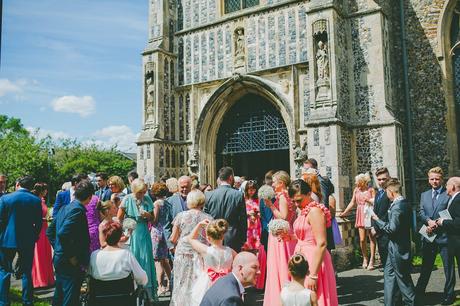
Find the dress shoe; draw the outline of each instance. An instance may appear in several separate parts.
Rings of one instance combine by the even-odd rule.
[[[452,298],[445,298],[447,299],[443,299],[441,303],[441,305],[452,305],[454,303],[454,299]]]

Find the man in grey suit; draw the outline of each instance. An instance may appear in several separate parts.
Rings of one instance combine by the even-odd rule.
[[[421,273],[416,288],[417,300],[423,300],[426,288],[429,281],[437,253],[440,253],[442,259],[446,281],[444,288],[444,295],[441,304],[448,305],[454,300],[454,296],[455,278],[453,257],[449,255],[448,246],[448,239],[446,230],[436,224],[436,220],[440,217],[439,212],[447,209],[449,198],[446,189],[442,186],[443,180],[443,170],[439,167],[434,167],[428,171],[428,181],[431,186],[431,188],[421,194],[419,218],[421,222],[427,226],[429,234],[436,234],[436,239],[432,242],[423,237],[422,246],[422,264]]]
[[[408,202],[400,193],[401,184],[397,178],[390,178],[385,187],[388,198],[392,201],[388,214],[388,222],[383,221],[374,213],[371,219],[375,220],[375,225],[381,230],[388,234],[389,239],[388,250],[388,256],[384,270],[384,305],[396,305],[395,294],[399,288],[405,305],[415,305],[415,291],[412,279],[410,274],[411,262],[410,248],[411,244],[410,232],[411,224],[411,208]]]
[[[224,306],[243,306],[243,295],[246,287],[255,285],[256,279],[260,273],[258,259],[254,254],[247,252],[241,252],[235,256],[232,268],[232,272],[223,277],[219,278],[214,285],[209,288],[205,294],[199,306],[213,306],[217,305]]]
[[[234,177],[233,169],[229,167],[222,167],[219,171],[220,186],[214,190],[206,193],[206,199],[204,211],[209,214],[215,219],[223,218],[229,223],[229,227],[224,237],[224,244],[239,252],[246,240],[247,236],[247,218],[245,202],[243,193],[232,188]]]

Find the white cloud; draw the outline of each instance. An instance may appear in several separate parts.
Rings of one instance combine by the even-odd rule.
[[[27,81],[23,79],[18,80],[14,82],[10,81],[9,79],[3,78],[1,79],[0,80],[0,97],[13,93],[14,94],[18,94],[22,93],[24,88],[27,83]]]
[[[80,97],[74,96],[63,96],[56,99],[51,102],[51,106],[53,107],[53,110],[57,112],[76,113],[83,117],[89,116],[95,112],[95,100],[90,96],[84,96]]]
[[[92,134],[96,138],[85,143],[91,144],[95,144],[99,146],[106,147],[111,147],[116,145],[119,150],[125,152],[136,152],[136,146],[135,141],[138,135],[134,134],[132,130],[128,126],[124,125],[112,125],[99,130]]]
[[[36,137],[40,139],[46,138],[48,136],[55,140],[60,140],[64,139],[72,137],[68,134],[64,132],[44,129],[31,127],[30,126],[25,128]]]

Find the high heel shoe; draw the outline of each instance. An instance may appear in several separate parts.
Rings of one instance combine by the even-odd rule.
[[[367,259],[363,259],[362,268],[365,269],[368,267],[368,263]]]

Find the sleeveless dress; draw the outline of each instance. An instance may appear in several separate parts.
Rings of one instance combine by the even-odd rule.
[[[48,225],[46,218],[48,213],[48,209],[44,199],[42,199],[42,216],[43,218],[41,231],[38,239],[35,244],[34,257],[32,269],[32,273],[33,287],[35,288],[46,287],[51,287],[54,283],[54,275],[52,261],[52,253],[51,246],[46,236],[46,232]]]
[[[268,243],[267,262],[266,285],[265,289],[263,306],[281,306],[280,293],[283,285],[290,280],[288,272],[288,262],[290,258],[294,253],[296,242],[294,241],[278,241],[278,238],[269,233]],[[286,190],[277,194],[274,206],[279,210],[279,200],[282,195],[286,198],[288,205],[288,215],[287,220],[291,226],[290,232],[292,233],[292,226],[296,217],[296,208],[292,201],[288,195]]]
[[[336,282],[334,271],[330,254],[327,250],[325,250],[322,264],[318,272],[317,288],[318,304],[320,306],[333,306],[338,305]],[[300,214],[294,223],[294,233],[298,239],[297,244],[295,249],[295,253],[301,253],[306,259],[310,266],[313,264],[313,258],[316,245],[314,234],[313,234],[311,225],[307,222],[307,214]]]
[[[295,290],[297,291],[292,290],[287,286],[286,286],[282,289],[281,294],[281,301],[283,306],[311,306],[311,292],[310,290],[306,288],[302,290]]]
[[[93,195],[90,201],[86,207],[86,214],[88,225],[88,229],[90,237],[90,253],[96,250],[100,249],[99,232],[99,223],[100,225],[99,213],[96,207],[99,200],[98,196]]]
[[[152,213],[153,209],[153,204],[149,196],[145,195],[143,200],[140,204],[139,208],[137,206],[136,199],[133,194],[126,196],[120,207],[125,210],[125,218],[132,218],[136,220],[137,225],[130,238],[129,243],[129,247],[142,268],[147,273],[148,283],[143,287],[148,290],[149,297],[155,300],[157,299],[156,294],[157,290],[156,273],[154,266],[154,263],[152,247],[152,242],[148,226],[148,221],[140,216],[139,209],[141,206],[145,211]]]
[[[165,208],[163,200],[157,200],[160,204],[159,215],[157,223],[152,223],[152,227],[150,231],[152,243],[154,261],[158,261],[169,257],[169,252],[164,233],[164,227],[163,227],[166,222],[166,218],[167,218],[166,214],[167,212]]]
[[[199,274],[196,281],[192,287],[191,306],[199,306],[205,293],[220,277],[224,276],[230,272],[232,268],[233,258],[232,248],[224,246],[222,249],[211,246],[208,247],[206,255],[203,259],[204,264],[204,268]]]
[[[371,188],[363,192],[364,191],[359,190],[359,188],[355,188],[355,198],[357,205],[356,213],[355,228],[365,228],[365,208],[367,204],[366,200],[368,200],[372,198]]]

